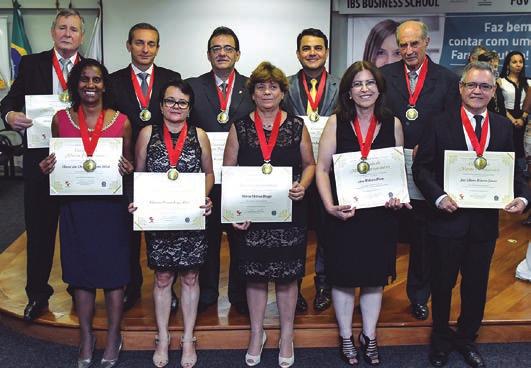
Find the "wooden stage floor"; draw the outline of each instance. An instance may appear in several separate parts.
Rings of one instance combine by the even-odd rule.
[[[531,341],[531,283],[520,281],[514,278],[516,265],[525,258],[531,228],[519,224],[523,217],[511,217],[502,213],[500,225],[500,234],[491,268],[488,297],[483,324],[478,342],[493,342]],[[0,257],[0,321],[23,333],[47,340],[74,345],[78,343],[77,317],[72,309],[70,298],[61,279],[59,248],[56,251],[50,283],[56,291],[50,300],[49,312],[33,323],[26,323],[21,319],[26,301],[24,289],[26,256],[25,249],[26,237],[24,232]],[[385,289],[382,311],[379,322],[378,337],[380,345],[428,344],[431,320],[417,321],[409,314],[409,304],[405,291],[405,280],[408,262],[408,245],[399,245],[397,263],[397,280]],[[247,345],[249,333],[249,320],[230,308],[227,298],[227,274],[228,254],[226,241],[224,237],[222,255],[222,266],[220,298],[218,304],[198,316],[196,331],[200,349],[243,349]],[[311,307],[307,313],[297,315],[295,321],[295,343],[297,347],[336,347],[337,333],[333,308],[321,313],[314,312],[312,305],[314,294],[313,281],[315,245],[315,237],[310,233],[307,262],[307,275],[303,282],[303,293]],[[145,251],[143,248],[144,280],[141,303],[125,314],[123,322],[124,350],[152,350],[155,331],[154,311],[151,294],[154,273],[145,267]],[[271,284],[265,322],[269,338],[266,346],[273,347],[278,339],[279,324],[275,301],[274,289]],[[99,347],[104,345],[106,324],[103,294],[98,290],[96,315],[94,321]],[[181,311],[171,317],[172,348],[176,349],[182,329]],[[455,287],[452,320],[456,321],[459,306],[458,287]],[[354,322],[355,334],[360,330],[360,308],[356,308]]]

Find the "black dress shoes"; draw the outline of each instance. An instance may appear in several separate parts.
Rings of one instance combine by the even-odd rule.
[[[24,314],[23,319],[27,321],[32,321],[43,315],[46,310],[48,306],[48,300],[39,301],[35,300],[30,300],[26,306],[24,310]]]
[[[198,304],[198,314],[201,313],[205,312],[209,307],[216,304],[216,302],[211,303],[207,303],[203,302],[200,301]]]
[[[179,300],[173,291],[172,290],[172,295],[170,309],[171,307],[171,313],[176,313],[178,308],[179,302]]]
[[[470,366],[474,368],[485,368],[486,366],[484,361],[482,357],[474,345],[465,345],[467,346],[459,347],[458,350],[463,357],[466,363]]]
[[[124,305],[123,306],[124,312],[130,310],[140,299],[140,292],[136,291],[137,292],[127,292],[126,290],[123,301]]]
[[[426,320],[429,316],[429,309],[427,305],[425,304],[413,304],[411,307],[412,316],[419,320]]]
[[[314,305],[314,309],[319,312],[323,311],[327,309],[331,306],[332,302],[330,290],[325,289],[320,287],[317,291],[313,304]]]
[[[430,351],[428,358],[432,366],[437,367],[442,367],[446,365],[448,361],[449,352],[440,350],[436,350],[432,348]]]
[[[308,305],[306,301],[300,292],[300,290],[298,293],[296,305],[296,312],[298,313],[302,313],[307,311],[308,307]]]

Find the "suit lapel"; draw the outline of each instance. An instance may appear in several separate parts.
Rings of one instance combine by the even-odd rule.
[[[449,128],[448,134],[450,134],[453,149],[458,150],[468,150],[464,133],[459,108],[450,115]]]
[[[52,66],[52,57],[54,50],[52,49],[47,53],[43,55],[43,62],[39,63],[39,67],[41,78],[42,83],[51,94],[53,93],[53,89]]]
[[[151,96],[149,104],[149,109],[152,113],[156,110],[154,109],[159,109],[158,104],[159,106],[159,95],[160,89],[162,85],[162,79],[160,73],[160,68],[158,68],[155,64],[153,70],[154,72],[154,79]]]
[[[124,93],[126,96],[126,101],[129,101],[131,107],[131,111],[138,113],[140,109],[139,103],[136,97],[133,84],[131,78],[131,65],[123,70],[122,81],[119,85],[124,86],[124,89],[118,93]]]
[[[332,104],[335,99],[335,97],[337,93],[338,85],[337,87],[336,82],[331,80],[330,75],[328,73],[325,89],[324,99],[322,107],[322,111],[331,111],[333,108]]]
[[[392,76],[391,82],[394,86],[394,90],[399,91],[399,92],[408,102],[409,98],[409,92],[407,87],[406,82],[404,71],[404,63],[402,62],[396,64],[396,69],[394,72]]]
[[[295,112],[298,112],[303,111],[302,115],[306,115],[306,107],[303,106],[301,95],[301,92],[299,84],[299,78],[300,72],[299,72],[291,79],[289,89],[289,98],[290,98],[295,109]]]
[[[220,105],[216,89],[217,87],[215,83],[215,79],[212,72],[210,72],[203,75],[202,81],[203,85],[203,89],[205,96],[208,101],[208,106],[211,106],[214,111],[216,115],[220,112]]]
[[[244,79],[237,71],[236,73],[234,83],[231,96],[231,102],[229,112],[231,116],[235,116],[235,114],[243,100],[244,92],[245,92]]]

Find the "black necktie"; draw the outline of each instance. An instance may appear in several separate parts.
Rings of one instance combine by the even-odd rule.
[[[481,137],[482,128],[481,123],[483,119],[483,116],[481,115],[474,115],[474,118],[476,122],[475,131],[478,141],[480,141]]]

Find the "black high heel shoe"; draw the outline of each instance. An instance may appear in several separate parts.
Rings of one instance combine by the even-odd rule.
[[[358,340],[359,340],[360,346],[364,360],[371,366],[375,366],[380,364],[380,360],[378,350],[377,342],[376,338],[370,340],[365,334],[364,336],[363,331],[361,331]],[[363,337],[363,342],[362,340]]]
[[[350,365],[359,365],[359,351],[357,350],[352,336],[348,338],[344,338],[339,335],[339,353],[342,360],[346,363]],[[355,360],[355,362],[351,361]]]

